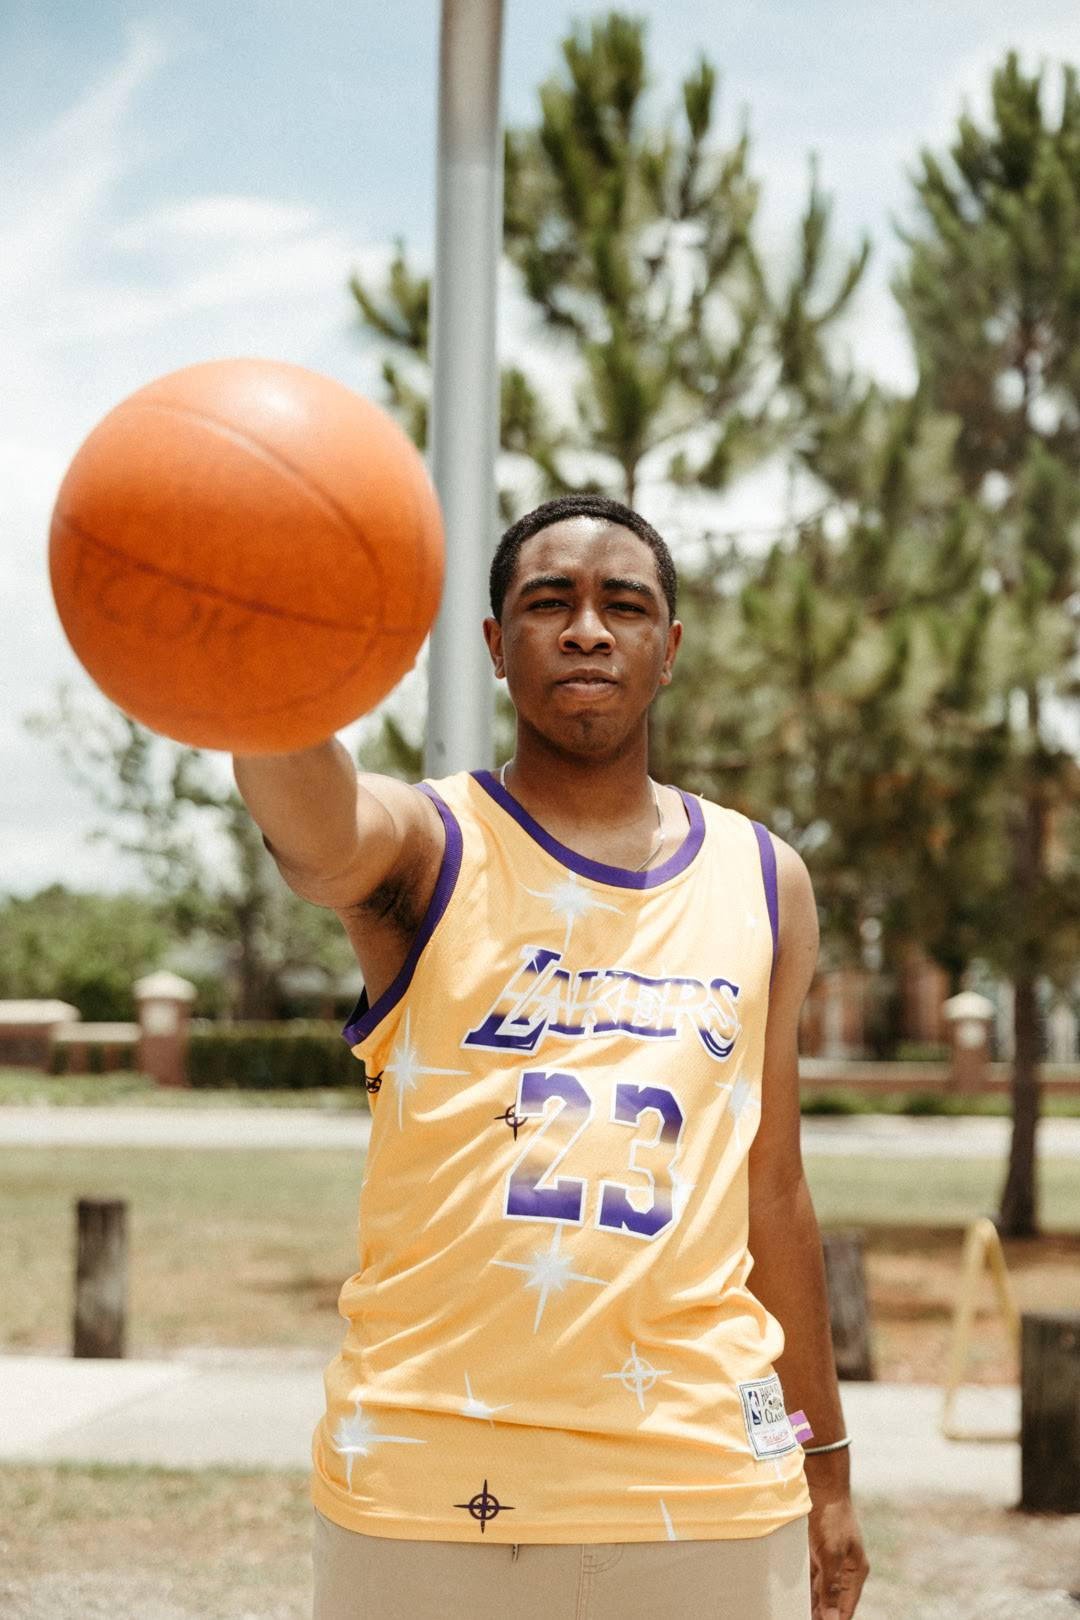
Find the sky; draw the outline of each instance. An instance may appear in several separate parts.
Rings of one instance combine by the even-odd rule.
[[[318,369],[378,398],[377,356],[358,334],[347,287],[351,271],[377,275],[399,237],[426,266],[434,233],[439,5],[436,0],[234,0],[157,5],[130,0],[6,0],[0,12],[0,597],[0,893],[29,894],[54,881],[89,890],[137,885],[138,867],[87,836],[101,818],[47,742],[27,730],[26,716],[49,711],[62,681],[82,701],[94,690],[66,645],[48,592],[48,519],[65,467],[93,425],[126,395],[158,375],[201,360],[240,354],[269,356]],[[911,176],[920,148],[944,149],[963,106],[982,111],[992,68],[1014,47],[1030,69],[1080,61],[1080,9],[1075,0],[878,0],[642,0],[626,9],[646,19],[658,117],[702,52],[720,71],[720,138],[750,123],[753,170],[764,186],[761,219],[764,249],[781,263],[806,194],[810,153],[832,198],[836,250],[851,252],[865,233],[875,249],[845,340],[858,367],[899,389],[912,385],[914,366],[888,286],[898,252],[896,223],[911,215]],[[606,13],[608,6],[505,0],[502,111],[511,124],[533,117],[537,86],[557,65],[559,42],[573,22]],[[730,497],[731,522],[752,526],[772,497],[750,480]],[[410,676],[405,700],[422,715],[422,678]],[[504,351],[515,341],[513,308],[499,322]]]

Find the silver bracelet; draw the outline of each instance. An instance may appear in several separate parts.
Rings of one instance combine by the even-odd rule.
[[[837,1452],[850,1447],[852,1442],[850,1437],[846,1436],[830,1444],[812,1447],[804,1447],[804,1455],[809,1456]]]

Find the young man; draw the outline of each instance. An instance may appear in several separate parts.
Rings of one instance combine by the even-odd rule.
[[[337,741],[288,757],[236,759],[236,779],[287,881],[300,895],[339,912],[363,970],[367,992],[345,1033],[365,1065],[374,1117],[360,1210],[360,1268],[342,1290],[345,1342],[327,1373],[327,1412],[315,1436],[316,1620],[485,1617],[616,1620],[695,1613],[744,1620],[807,1620],[839,1620],[851,1616],[868,1569],[849,1495],[848,1455],[831,1351],[820,1242],[799,1155],[797,1020],[817,959],[817,912],[801,858],[744,817],[650,781],[646,717],[657,690],[671,681],[683,627],[675,617],[675,572],[665,543],[635,512],[599,496],[550,502],[508,529],[494,557],[487,647],[517,711],[516,753],[501,773],[469,772],[418,788],[358,772]]]

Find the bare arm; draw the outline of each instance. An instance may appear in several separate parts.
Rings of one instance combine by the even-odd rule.
[[[445,841],[442,824],[432,801],[412,787],[388,777],[359,774],[344,745],[334,739],[305,750],[283,755],[233,758],[236,783],[287,882],[301,897],[341,913],[366,973],[380,979],[410,931],[399,919],[423,912],[436,880]],[[357,910],[385,889],[407,904],[393,907],[399,922],[384,925],[377,906],[366,919]]]
[[[799,1015],[816,966],[818,943],[817,910],[806,868],[794,850],[776,840],[781,924],[778,957],[771,993],[766,1043],[761,1122],[749,1159],[750,1249],[755,1261],[751,1281],[754,1293],[785,1329],[785,1351],[777,1363],[788,1410],[805,1410],[818,1444],[827,1444],[845,1435],[832,1348],[820,1235],[801,1161],[797,1042]],[[849,1454],[846,1450],[806,1459],[806,1474],[812,1501],[810,1534],[814,1573],[814,1620],[847,1620],[854,1611],[868,1568],[850,1498]]]

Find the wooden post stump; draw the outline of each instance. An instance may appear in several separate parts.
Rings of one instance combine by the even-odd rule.
[[[870,1313],[863,1256],[863,1233],[856,1231],[833,1231],[822,1236],[831,1327],[837,1374],[841,1380],[874,1380],[874,1374],[870,1327]]]
[[[122,1358],[125,1352],[127,1293],[127,1256],[126,1203],[118,1200],[80,1199],[77,1204],[77,1248],[73,1348],[73,1357]]]
[[[1021,1508],[1028,1511],[1080,1513],[1080,1313],[1037,1313],[1021,1317]]]

